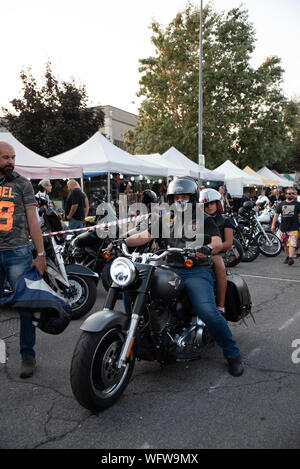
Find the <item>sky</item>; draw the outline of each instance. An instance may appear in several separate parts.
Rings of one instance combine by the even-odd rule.
[[[76,82],[85,85],[91,105],[111,105],[137,114],[139,101],[136,96],[139,86],[139,59],[152,55],[154,50],[151,40],[150,21],[155,20],[163,26],[167,26],[174,18],[177,12],[183,11],[187,4],[187,0],[108,0],[25,0],[1,1],[0,17],[1,31],[0,107],[8,107],[11,100],[21,95],[20,71],[28,66],[32,68],[33,76],[38,79],[44,74],[46,61],[51,60],[53,73],[60,80],[70,80],[73,76]],[[300,51],[299,42],[300,20],[300,0],[212,0],[215,11],[226,11],[241,5],[248,10],[250,19],[256,32],[256,49],[252,58],[252,65],[258,67],[266,57],[273,55],[279,56],[285,69],[283,87],[285,95],[289,98],[300,96]],[[200,0],[191,0],[192,4],[200,6]],[[204,7],[208,0],[203,0]]]

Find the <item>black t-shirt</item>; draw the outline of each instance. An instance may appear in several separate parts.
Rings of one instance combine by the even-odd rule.
[[[78,207],[72,217],[73,218],[77,220],[83,221],[85,217],[84,209],[85,207],[85,194],[78,188],[74,188],[71,192],[66,200],[66,208],[65,212],[66,216],[67,217],[70,211],[72,205],[77,205],[78,203]]]
[[[269,198],[269,200],[272,206],[275,202],[281,202],[285,200],[284,196],[280,195],[278,197],[275,195],[271,195]]]
[[[300,202],[293,200],[295,201],[289,202],[285,201],[280,204],[275,212],[282,215],[282,220],[280,226],[280,230],[284,232],[297,231],[299,230],[299,219],[298,215],[300,214]]]

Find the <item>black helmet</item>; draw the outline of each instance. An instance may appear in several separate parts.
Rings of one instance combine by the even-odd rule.
[[[185,194],[190,194],[190,202],[195,203],[199,202],[199,196],[200,192],[197,184],[192,178],[188,177],[175,177],[170,183],[167,190],[167,198],[170,205],[174,202],[174,195]]]
[[[250,201],[247,201],[243,203],[243,208],[249,211],[253,209],[254,205],[254,203]]]
[[[240,207],[238,211],[238,215],[243,218],[249,218],[250,214],[249,210],[248,210],[242,206],[243,207]]]
[[[158,202],[158,198],[155,192],[149,189],[146,189],[143,193],[142,199],[141,202],[147,206],[151,204],[152,203],[156,203]]]
[[[44,312],[41,313],[39,318],[36,317],[36,314],[33,315],[33,320],[36,320],[38,326],[43,332],[54,335],[57,335],[63,332],[66,328],[71,320],[71,309],[68,305],[67,307],[58,309],[60,310],[53,312],[50,311],[46,313]]]

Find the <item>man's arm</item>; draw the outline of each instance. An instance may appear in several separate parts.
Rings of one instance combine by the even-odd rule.
[[[87,217],[89,212],[89,202],[87,197],[85,197],[85,207],[84,209],[85,217]]]
[[[78,204],[73,204],[73,206],[72,204],[68,215],[66,219],[69,220],[70,220],[76,211],[78,207]]]
[[[279,215],[278,213],[274,213],[276,214],[274,215],[271,227],[271,230],[272,232],[275,231],[275,226],[278,219]]]
[[[42,234],[38,220],[36,214],[36,206],[26,206],[25,208],[26,214],[29,230],[30,235],[34,244],[37,253],[41,253],[44,252],[44,244]],[[41,275],[43,275],[46,269],[46,260],[44,256],[37,256],[32,263],[36,268]]]
[[[147,243],[153,239],[151,236],[151,235],[148,230],[144,230],[143,232],[140,232],[131,236],[125,240],[126,243],[128,247],[136,247],[141,246]]]

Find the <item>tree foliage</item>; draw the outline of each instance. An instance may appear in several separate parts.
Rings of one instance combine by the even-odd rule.
[[[22,83],[22,97],[13,99],[11,103],[15,112],[3,109],[5,121],[9,131],[26,146],[37,153],[47,157],[52,156],[68,150],[81,144],[94,134],[104,122],[104,115],[101,108],[87,108],[88,100],[86,90],[84,85],[77,86],[73,78],[70,82],[59,82],[51,70],[51,63],[47,61],[44,77],[44,85],[39,88],[30,68],[21,71],[20,76]]]
[[[228,158],[243,168],[247,164],[256,169],[264,165],[270,165],[280,159],[290,157],[291,136],[297,119],[297,109],[294,103],[286,101],[281,88],[283,70],[279,57],[269,57],[256,69],[251,66],[251,56],[255,48],[255,32],[248,18],[248,13],[240,8],[235,8],[226,13],[216,13],[209,4],[204,10],[203,65],[203,151],[208,167],[215,168]],[[200,13],[199,9],[189,4],[183,12],[177,14],[173,21],[165,29],[155,21],[151,26],[153,34],[151,40],[155,48],[155,55],[141,60],[141,71],[140,87],[137,95],[143,98],[139,111],[139,119],[135,132],[127,132],[126,139],[127,149],[134,153],[162,153],[173,145],[194,161],[198,161],[199,58],[199,43]]]

